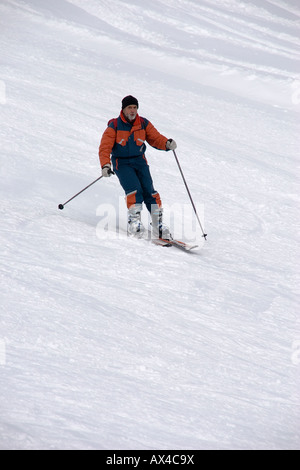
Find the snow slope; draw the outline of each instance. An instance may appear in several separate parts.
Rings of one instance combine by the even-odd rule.
[[[198,0],[106,1],[88,0],[0,0],[1,226],[0,449],[300,449],[299,371],[300,357],[298,234],[299,189],[297,180],[299,145],[300,80],[299,71],[299,4],[293,0]],[[108,119],[118,116],[121,100],[127,93],[139,97],[141,115],[149,118],[162,133],[177,140],[179,159],[209,237],[196,254],[188,254],[105,232],[101,224],[104,208],[113,207],[124,229],[126,212],[122,192],[116,179],[101,180],[59,212],[56,207],[99,176],[98,145]],[[148,147],[147,154],[155,184],[168,211],[176,201],[179,217],[172,228],[178,236],[182,234],[182,209],[191,206],[172,153],[164,153]]]

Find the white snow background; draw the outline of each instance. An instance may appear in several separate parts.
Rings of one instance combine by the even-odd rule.
[[[86,0],[0,0],[1,225],[0,449],[300,449],[299,374],[300,370],[299,285],[298,243],[299,201],[298,183],[300,87],[300,8],[297,0],[152,0],[108,1]],[[121,198],[120,217],[127,217],[123,194],[116,177],[98,182],[60,211],[56,208],[99,176],[98,145],[108,120],[119,115],[122,97],[132,93],[140,102],[139,114],[148,118],[161,133],[178,141],[177,154],[193,197],[202,212],[207,241],[193,254],[134,240],[99,229],[99,205],[106,203],[117,207]],[[191,204],[172,153],[160,152],[148,146],[147,153],[155,185],[166,207]],[[173,230],[180,233],[179,223]]]

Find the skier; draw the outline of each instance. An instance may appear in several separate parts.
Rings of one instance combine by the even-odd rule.
[[[122,103],[122,109],[118,118],[112,119],[108,122],[108,126],[102,136],[99,149],[99,155],[103,178],[113,175],[112,166],[125,192],[128,211],[128,231],[132,236],[141,237],[145,229],[141,221],[141,213],[144,202],[151,215],[152,223],[152,233],[155,238],[172,239],[169,228],[163,222],[163,209],[159,193],[154,189],[153,182],[145,155],[146,148],[145,141],[158,150],[175,150],[177,146],[175,140],[167,138],[158,132],[149,120],[139,116],[138,111],[139,104],[136,98],[130,95],[123,98]]]

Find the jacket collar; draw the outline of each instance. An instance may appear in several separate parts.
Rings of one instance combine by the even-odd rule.
[[[136,130],[141,129],[141,122],[139,114],[137,114],[135,121],[132,123],[127,120],[124,115],[123,111],[121,109],[120,116],[123,122],[128,124],[128,125],[132,126],[131,132]]]

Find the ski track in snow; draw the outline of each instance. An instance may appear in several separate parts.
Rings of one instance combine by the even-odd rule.
[[[0,434],[0,449],[299,449],[299,370],[300,364],[298,232],[299,190],[297,182],[299,143],[299,7],[296,1],[278,0],[242,2],[235,0],[221,1],[165,0],[118,2],[80,1],[6,0],[0,3],[1,71],[0,75],[1,149],[1,227]],[[101,231],[98,204],[113,204],[121,218],[121,230],[125,227],[126,209],[120,203],[123,196],[115,177],[98,183],[59,212],[56,207],[99,176],[98,144],[109,118],[118,116],[121,98],[129,93],[139,97],[141,115],[147,116],[162,133],[176,139],[180,161],[194,199],[203,209],[203,220],[208,239],[197,252],[188,254],[172,248],[163,248]],[[175,202],[190,204],[173,156],[148,147],[147,154],[155,184],[167,208]],[[175,235],[180,236],[180,226],[174,226]]]

